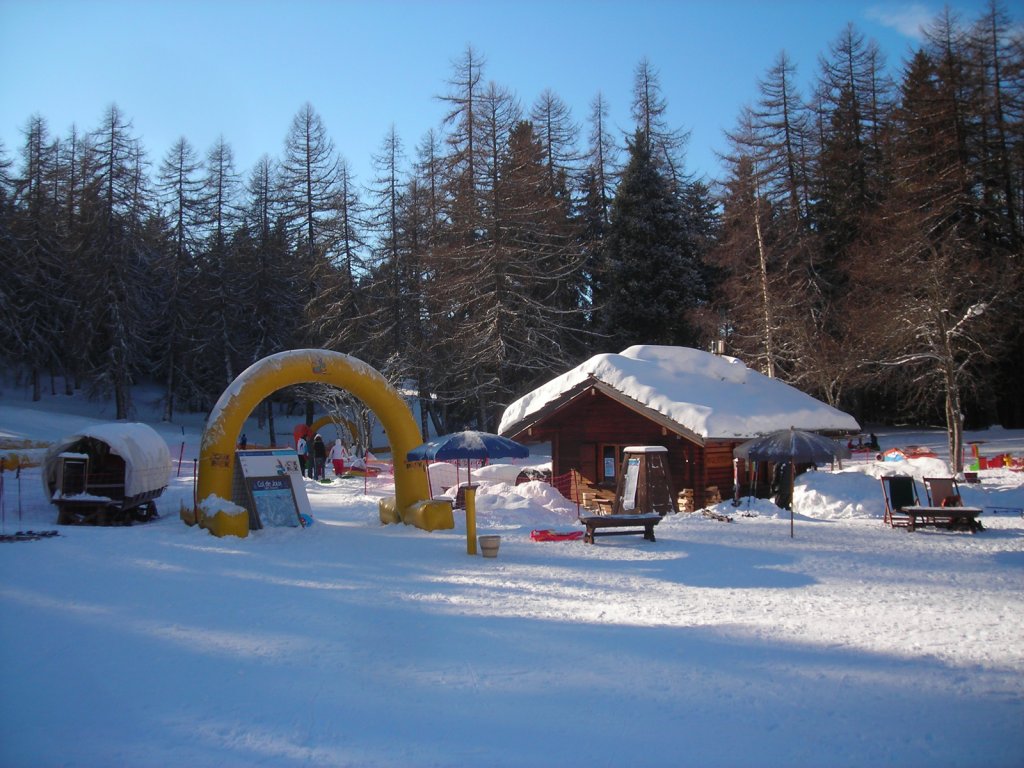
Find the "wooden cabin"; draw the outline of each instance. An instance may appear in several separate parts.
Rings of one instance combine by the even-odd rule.
[[[506,409],[498,433],[524,443],[550,443],[554,476],[578,470],[584,483],[611,500],[616,490],[624,449],[629,446],[663,446],[668,452],[667,464],[675,495],[691,491],[695,509],[703,508],[717,492],[725,499],[734,492],[733,448],[744,441],[775,430],[792,427],[841,434],[860,431],[855,419],[784,383],[751,370],[738,360],[687,348],[643,345],[630,348],[618,355],[600,354],[522,397]],[[742,461],[739,467],[741,480],[748,476]]]

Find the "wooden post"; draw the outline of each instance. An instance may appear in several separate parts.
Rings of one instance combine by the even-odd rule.
[[[475,512],[475,496],[476,486],[468,485],[464,487],[464,497],[466,516],[467,552],[468,555],[477,555],[477,542]]]
[[[794,511],[793,511],[795,483],[795,460],[791,459],[790,462],[790,474],[791,486],[790,501],[791,523],[791,538],[794,538]]]

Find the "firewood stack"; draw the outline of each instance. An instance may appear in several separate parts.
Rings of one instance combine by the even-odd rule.
[[[718,486],[710,486],[706,488],[705,495],[705,508],[721,503],[722,499]]]
[[[677,495],[677,505],[680,513],[694,512],[694,506],[693,489],[684,489]]]

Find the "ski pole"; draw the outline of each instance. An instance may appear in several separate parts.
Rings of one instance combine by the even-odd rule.
[[[20,455],[19,455],[17,466],[16,475],[18,486],[18,512],[19,528],[22,521],[22,507],[21,484],[21,468],[22,468]]]

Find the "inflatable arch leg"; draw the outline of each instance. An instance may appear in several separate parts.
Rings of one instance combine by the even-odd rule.
[[[229,534],[244,536],[248,533],[248,515],[244,514],[245,526],[239,525],[243,516],[231,501],[235,442],[245,420],[263,399],[277,390],[297,384],[320,383],[342,388],[361,400],[382,423],[389,440],[394,461],[396,494],[393,500],[382,500],[380,512],[382,522],[404,522],[428,530],[454,528],[450,503],[430,501],[429,485],[423,463],[407,463],[403,457],[421,442],[418,428],[407,405],[379,372],[356,358],[328,350],[306,349],[288,351],[269,356],[255,363],[237,377],[215,404],[202,438],[198,471],[196,520],[217,536]]]

